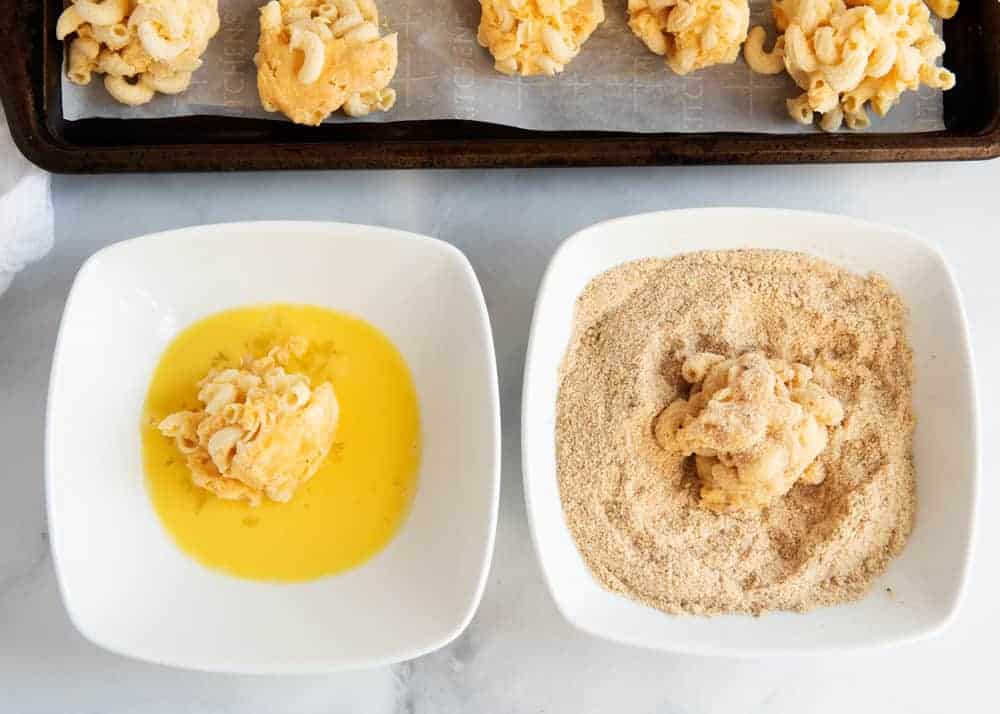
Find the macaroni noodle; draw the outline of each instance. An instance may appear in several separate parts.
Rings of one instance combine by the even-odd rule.
[[[56,28],[56,38],[61,41],[74,32],[85,22],[79,14],[75,6],[71,5],[64,10],[60,15],[57,21]]]
[[[91,38],[76,37],[70,44],[68,55],[68,65],[67,74],[70,80],[79,85],[87,85],[91,80],[92,74],[96,67],[97,58],[99,53],[99,44]]]
[[[101,73],[116,77],[134,77],[139,74],[138,68],[125,60],[120,54],[104,49],[100,51],[97,62],[97,70]]]
[[[104,80],[105,87],[109,94],[117,101],[125,105],[134,106],[145,104],[150,101],[155,93],[153,89],[141,80],[131,84],[125,76],[106,74]]]
[[[952,19],[958,11],[959,5],[959,0],[927,0],[928,7],[939,17],[943,19]]]
[[[129,9],[129,0],[75,0],[74,4],[75,12],[84,22],[94,25],[112,25],[118,23],[126,17]]]
[[[123,48],[128,45],[131,39],[129,28],[123,23],[120,22],[113,25],[104,26],[90,25],[90,31],[91,37],[101,44],[111,50],[118,50]]]
[[[778,38],[770,52],[764,51],[764,44],[767,34],[763,27],[757,26],[750,30],[744,46],[744,58],[750,68],[755,72],[760,74],[771,75],[779,74],[785,70],[784,55],[784,49],[785,39],[783,35]]]
[[[302,65],[298,73],[298,80],[303,84],[311,84],[319,79],[325,59],[325,46],[322,38],[317,33],[307,30],[300,29],[299,25],[293,25],[290,37],[290,47],[294,50],[302,50],[304,58]]]
[[[391,88],[385,88],[380,90],[355,94],[348,98],[342,108],[346,115],[354,117],[364,116],[375,110],[388,111],[394,105],[396,98],[395,90]]]
[[[182,35],[171,37],[160,33],[166,26],[151,19],[134,22],[138,10],[130,20],[130,24],[138,28],[138,36],[143,47],[154,60],[168,61],[174,59],[190,46],[189,40]]]
[[[192,76],[192,72],[178,72],[171,74],[159,74],[155,72],[150,72],[143,75],[143,81],[150,87],[158,93],[171,95],[180,93],[186,90],[190,84]]]

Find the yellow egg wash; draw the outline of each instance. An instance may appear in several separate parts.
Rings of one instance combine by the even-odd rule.
[[[275,304],[234,309],[205,318],[184,330],[166,349],[154,373],[144,409],[141,430],[146,478],[153,506],[166,530],[182,550],[205,565],[245,578],[288,582],[312,580],[360,565],[384,548],[398,531],[412,503],[420,455],[419,411],[416,393],[408,367],[398,350],[378,329],[358,318],[316,306]],[[225,501],[193,485],[181,451],[154,426],[172,411],[199,408],[196,384],[211,367],[235,366],[246,353],[256,356],[294,335],[309,339],[310,351],[290,365],[290,370],[308,375],[313,385],[331,381],[341,409],[333,447],[319,471],[285,504],[269,500],[256,508],[243,501]]]

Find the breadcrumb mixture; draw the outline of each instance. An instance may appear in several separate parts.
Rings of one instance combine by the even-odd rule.
[[[818,259],[797,253],[749,251],[691,253],[670,259],[649,259],[622,265],[595,278],[578,298],[573,334],[561,369],[556,428],[558,481],[565,514],[574,539],[591,572],[606,588],[673,614],[759,613],[769,610],[805,611],[862,597],[904,545],[912,529],[915,509],[915,483],[912,459],[912,353],[906,337],[906,308],[881,277],[854,275]],[[829,429],[829,441],[816,460],[826,477],[817,485],[801,479],[789,492],[760,511],[717,512],[699,505],[700,482],[692,458],[660,447],[653,432],[657,416],[671,403],[688,397],[691,386],[680,371],[688,356],[709,352],[729,358],[755,350],[770,358],[810,366],[813,382],[843,405],[843,421]]]

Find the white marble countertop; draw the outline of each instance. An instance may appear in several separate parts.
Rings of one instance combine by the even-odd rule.
[[[1000,540],[1000,489],[993,478],[998,461],[990,447],[1000,428],[1000,412],[993,399],[1000,395],[1000,243],[995,239],[1000,216],[1000,161],[986,164],[473,172],[339,173],[89,177],[55,178],[56,248],[48,258],[20,275],[0,302],[0,446],[3,495],[0,499],[0,714],[126,714],[255,712],[400,714],[651,712],[661,714],[823,712],[996,712],[995,680],[1000,621],[1000,576],[992,550]],[[467,633],[442,651],[396,667],[322,677],[249,677],[188,673],[126,660],[97,649],[73,630],[59,599],[46,538],[42,453],[44,409],[51,354],[64,301],[75,272],[86,257],[105,244],[148,232],[191,224],[267,218],[323,219],[383,224],[437,236],[465,250],[480,277],[491,312],[500,372],[504,435],[501,517],[492,572],[481,607]],[[576,631],[560,618],[544,586],[530,542],[522,498],[519,439],[520,381],[533,300],[544,267],[561,238],[594,221],[640,211],[705,205],[751,205],[842,212],[911,229],[938,243],[956,271],[966,301],[978,369],[985,447],[976,555],[969,594],[958,619],[946,633],[931,641],[889,651],[818,658],[751,661],[708,659],[647,652],[598,641]]]

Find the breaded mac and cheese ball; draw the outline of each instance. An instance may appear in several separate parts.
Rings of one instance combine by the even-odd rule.
[[[760,352],[748,352],[734,359],[707,352],[689,356],[682,365],[681,376],[692,385],[691,397],[674,401],[658,415],[653,426],[656,440],[664,450],[694,457],[700,484],[700,506],[716,512],[758,511],[782,497],[798,482],[815,485],[826,477],[818,457],[828,444],[828,430],[839,425],[845,416],[841,403],[815,382],[812,370],[806,365],[768,358]]]
[[[652,52],[664,56],[667,64],[676,73],[682,75],[712,65],[733,63],[738,56],[741,45],[746,38],[749,21],[749,6],[747,0],[628,0],[628,25],[635,35],[641,39]]]
[[[378,11],[373,0],[272,0],[261,8],[259,49],[255,57],[258,73],[258,90],[262,105],[268,111],[280,111],[296,124],[317,125],[333,112],[341,108],[348,116],[363,116],[375,110],[386,111],[392,108],[396,98],[395,91],[388,86],[397,68],[397,34],[380,36]]]
[[[563,71],[568,63],[579,54],[583,44],[605,18],[602,0],[481,0],[482,12],[478,33],[478,42],[490,51],[495,60],[495,69],[503,74],[529,76],[542,74],[551,76]]]
[[[773,0],[772,8],[776,27],[782,33],[770,53],[763,48],[766,34],[763,28],[755,27],[745,43],[744,54],[748,65],[758,73],[773,74],[786,71],[804,92],[786,101],[789,114],[799,123],[810,125],[818,114],[820,127],[834,132],[844,124],[853,129],[864,129],[870,125],[867,107],[884,117],[906,91],[914,91],[923,85],[948,91],[955,85],[955,75],[935,63],[945,52],[945,43],[936,34],[930,19],[930,11],[923,0],[805,0]]]
[[[106,90],[118,101],[127,105],[140,105],[151,101],[156,93],[177,94],[188,88],[193,72],[202,65],[201,57],[220,26],[217,0],[75,0],[60,14],[56,29],[57,38],[68,42],[67,77],[78,85],[88,85],[93,74],[103,74]]]

